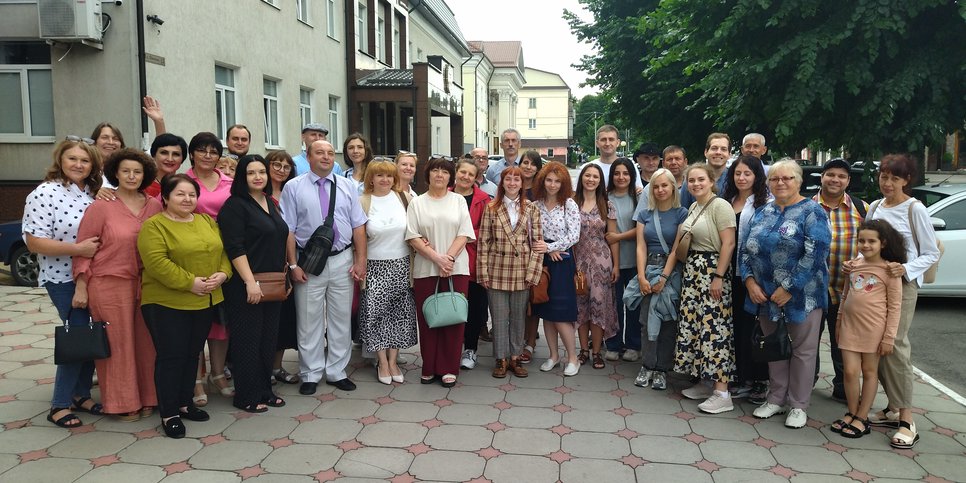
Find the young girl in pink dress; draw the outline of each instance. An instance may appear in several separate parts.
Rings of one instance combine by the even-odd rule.
[[[892,351],[899,322],[902,298],[902,282],[900,278],[890,276],[888,269],[888,263],[906,263],[906,253],[904,239],[888,222],[881,220],[869,220],[860,225],[857,240],[861,257],[853,261],[848,283],[845,288],[837,325],[837,338],[844,365],[844,384],[849,412],[841,419],[832,424],[832,430],[847,438],[859,438],[870,432],[868,414],[876,394],[878,383],[877,371],[880,357],[888,356]],[[859,382],[860,373],[862,377],[861,392]]]

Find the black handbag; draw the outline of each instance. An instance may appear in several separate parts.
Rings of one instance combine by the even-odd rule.
[[[333,179],[333,184],[329,193],[330,197],[329,210],[323,224],[317,227],[303,248],[299,256],[297,265],[307,273],[317,276],[321,274],[325,267],[334,242],[335,232],[333,227],[336,189],[335,179]]]
[[[88,324],[70,325],[68,322],[70,318],[70,312],[63,325],[55,327],[55,364],[65,364],[91,361],[110,357],[111,353],[106,327],[109,323],[90,320]]]
[[[767,362],[787,360],[791,358],[792,354],[792,340],[787,330],[787,321],[783,310],[778,320],[775,321],[776,327],[775,331],[768,335],[764,335],[760,322],[756,324],[752,337],[751,357],[756,362]]]

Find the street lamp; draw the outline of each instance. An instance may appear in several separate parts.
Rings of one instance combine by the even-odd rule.
[[[626,156],[626,150],[627,142],[626,140],[622,140],[620,143],[620,145],[621,151],[620,156]]]

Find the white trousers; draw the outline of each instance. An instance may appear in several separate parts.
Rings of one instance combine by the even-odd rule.
[[[332,382],[347,378],[346,370],[351,354],[351,321],[350,316],[353,293],[353,282],[349,272],[353,259],[351,248],[329,258],[323,272],[317,276],[309,274],[307,283],[294,283],[294,289],[297,323],[297,332],[301,377],[304,382],[319,382],[324,378]]]

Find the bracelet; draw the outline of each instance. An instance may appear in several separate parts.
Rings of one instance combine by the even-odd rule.
[[[669,279],[669,276],[664,274],[665,273],[661,273],[659,276],[666,281]]]
[[[714,272],[712,275],[713,278],[725,279],[725,276],[723,275],[718,274],[717,272]]]

